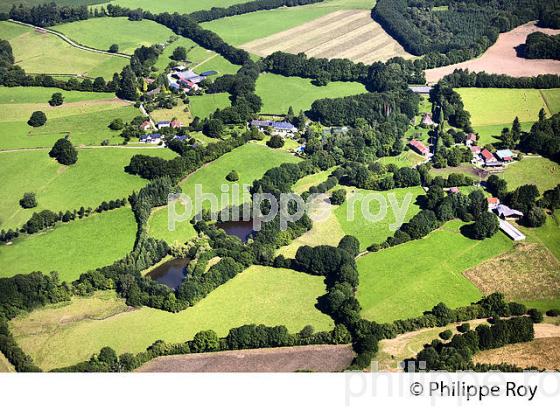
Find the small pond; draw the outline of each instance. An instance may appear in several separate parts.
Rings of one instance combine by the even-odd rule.
[[[216,226],[222,229],[228,234],[238,237],[241,241],[246,242],[251,234],[253,233],[253,221],[230,221],[226,222],[218,222]]]
[[[185,278],[186,268],[190,260],[187,258],[180,258],[168,261],[152,270],[147,275],[157,282],[165,285],[173,289],[177,289],[184,279]]]

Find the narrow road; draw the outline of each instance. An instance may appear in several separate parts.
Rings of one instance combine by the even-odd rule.
[[[113,53],[103,50],[101,50],[81,45],[75,42],[63,34],[59,32],[47,28],[39,27],[34,25],[13,20],[9,19],[8,21],[20,25],[29,27],[38,30],[44,31],[50,34],[52,34],[58,37],[67,43],[76,48],[86,51],[113,56],[130,59],[129,55],[122,53]]]

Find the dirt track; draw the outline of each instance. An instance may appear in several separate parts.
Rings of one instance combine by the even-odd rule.
[[[407,58],[411,56],[371,18],[370,11],[366,10],[342,10],[327,15],[282,32],[244,44],[240,47],[259,56],[266,56],[276,51],[282,51],[296,54],[303,51],[308,57],[335,58],[347,58],[355,62],[370,64],[375,61],[383,61],[396,56]]]
[[[514,77],[535,76],[541,74],[556,74],[560,73],[560,61],[548,59],[537,59],[531,60],[518,57],[517,52],[515,48],[525,43],[527,36],[531,33],[538,31],[548,34],[559,34],[560,30],[538,28],[534,23],[529,23],[524,25],[520,26],[509,32],[500,34],[497,42],[488,49],[481,57],[461,63],[448,66],[431,69],[425,71],[427,81],[430,83],[435,83],[444,76],[451,73],[456,69],[468,69],[472,72],[478,72],[485,71],[489,73],[500,74],[506,74]]]
[[[137,370],[139,372],[291,372],[302,371],[325,372],[336,372],[344,370],[352,361],[354,354],[350,345],[316,345],[293,347],[230,351],[211,353],[192,354],[161,357],[154,359]]]

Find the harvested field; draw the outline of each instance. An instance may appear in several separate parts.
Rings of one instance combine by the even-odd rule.
[[[549,338],[539,339],[524,343],[519,343],[505,346],[501,348],[484,351],[477,353],[472,360],[476,363],[491,364],[497,364],[506,363],[515,365],[522,368],[535,367],[539,369],[554,370],[560,369],[560,337],[553,337]]]
[[[385,32],[379,24],[373,21],[369,10],[343,10],[331,13],[317,19],[282,32],[246,43],[240,47],[250,52],[262,56],[266,56],[276,51],[282,51],[296,54],[303,51],[308,57],[337,58],[347,58],[355,62],[370,64],[375,61],[384,61],[392,57],[399,56],[406,58],[413,57],[404,50],[400,44]]]
[[[518,243],[513,250],[482,263],[467,271],[463,274],[480,289],[485,295],[500,291],[510,300],[533,300],[553,298],[560,296],[560,263],[544,245],[532,243]]]
[[[524,44],[528,35],[536,31],[540,31],[549,34],[559,34],[560,30],[546,29],[537,27],[534,23],[529,23],[520,26],[509,32],[500,34],[496,43],[489,48],[483,55],[478,58],[461,63],[433,69],[426,70],[426,78],[429,83],[435,83],[444,76],[451,73],[456,69],[467,69],[473,72],[477,72],[486,71],[487,73],[506,74],[514,77],[535,76],[541,74],[558,74],[560,71],[560,61],[549,59],[536,59],[532,60],[518,57],[516,47]]]
[[[339,372],[348,367],[354,357],[354,353],[350,345],[317,345],[315,346],[306,346],[244,350],[170,356],[157,358],[149,362],[136,371],[143,372],[278,372],[293,372],[300,371],[323,372]]]

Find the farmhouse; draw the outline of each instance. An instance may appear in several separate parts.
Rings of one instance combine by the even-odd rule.
[[[158,144],[161,142],[161,135],[159,134],[149,134],[140,137],[139,140],[141,143]]]
[[[486,149],[481,150],[481,156],[483,160],[486,167],[497,167],[502,165],[502,163],[496,159],[492,153]]]
[[[183,123],[180,121],[176,119],[175,119],[170,122],[170,127],[175,128],[179,128],[183,127]]]
[[[472,145],[469,147],[473,155],[473,156],[482,154],[481,153],[481,148],[479,146],[475,145]]]
[[[430,113],[425,113],[422,119],[421,125],[428,127],[436,125],[432,118]]]
[[[288,122],[279,122],[264,120],[252,120],[250,124],[251,127],[255,127],[261,131],[265,131],[270,128],[271,128],[274,133],[285,135],[286,134],[292,134],[297,132],[297,128],[292,124]]]
[[[141,124],[139,128],[144,131],[150,130],[152,126],[150,121],[146,120]]]
[[[414,139],[409,142],[410,146],[417,152],[422,155],[427,156],[430,154],[429,149],[420,141]]]
[[[157,123],[156,122],[156,126],[159,130],[160,129],[172,126],[170,121],[161,121]]]
[[[502,149],[504,150],[499,150],[496,152],[496,156],[502,161],[505,162],[509,162],[513,161],[513,153],[508,149]]]
[[[466,140],[465,144],[468,146],[473,146],[476,144],[477,140],[477,138],[475,134],[473,133],[469,133],[466,138]]]
[[[491,198],[487,198],[488,206],[489,210],[492,210],[496,208],[500,203],[500,202],[499,198],[495,197],[489,197]]]

